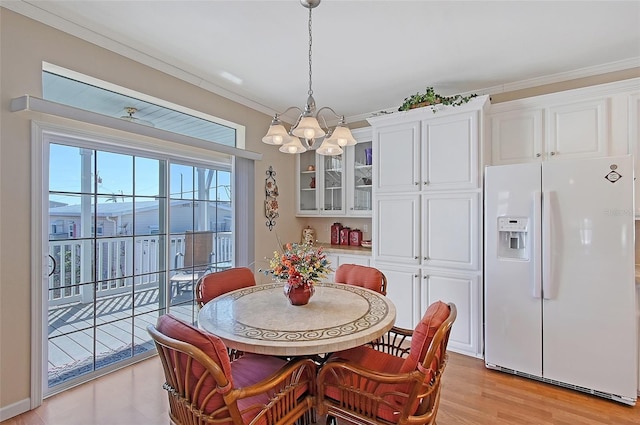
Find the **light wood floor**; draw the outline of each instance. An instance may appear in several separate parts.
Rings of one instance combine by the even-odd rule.
[[[444,375],[440,409],[438,415],[438,425],[508,425],[530,424],[535,425],[640,425],[640,403],[633,408],[593,396],[486,369],[481,360],[451,353],[450,360]],[[41,407],[1,423],[8,425],[168,425],[166,394],[160,387],[164,381],[160,362],[156,356],[137,364],[47,399]]]

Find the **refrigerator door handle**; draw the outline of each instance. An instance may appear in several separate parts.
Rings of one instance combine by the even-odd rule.
[[[541,255],[542,251],[541,246],[541,230],[540,230],[542,210],[542,192],[536,190],[533,194],[533,235],[533,241],[531,246],[533,259],[532,264],[533,268],[532,291],[532,296],[535,298],[542,298],[542,262]]]
[[[552,281],[552,270],[551,263],[552,259],[551,246],[551,221],[552,219],[551,192],[543,192],[542,203],[543,207],[542,211],[542,294],[544,299],[550,299],[552,295],[551,293]]]

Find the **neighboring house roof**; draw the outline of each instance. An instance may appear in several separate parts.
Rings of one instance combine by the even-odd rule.
[[[115,216],[133,213],[133,202],[109,202],[107,203],[100,203],[97,214],[99,217],[110,216]],[[80,216],[81,208],[81,204],[75,204],[71,205],[66,205],[49,207],[49,216]],[[136,211],[138,212],[151,211],[157,209],[158,205],[157,201],[141,201],[135,203]],[[192,200],[170,200],[171,207],[189,204]],[[216,205],[219,210],[231,211],[230,206],[226,203]],[[212,207],[215,205],[212,203]]]

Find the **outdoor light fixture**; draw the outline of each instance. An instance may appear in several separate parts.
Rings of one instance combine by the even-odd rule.
[[[342,147],[357,144],[346,124],[344,116],[337,114],[331,107],[323,107],[316,111],[316,105],[313,97],[312,82],[312,9],[318,6],[321,0],[300,0],[301,5],[309,9],[308,29],[309,33],[309,83],[308,98],[304,110],[298,107],[289,107],[282,114],[276,113],[273,118],[267,134],[262,139],[263,143],[280,146],[280,152],[294,154],[304,152],[313,147],[317,139],[325,138],[315,152],[321,155],[338,155],[343,153]],[[289,131],[287,131],[279,117],[293,109],[300,111],[300,115]],[[340,121],[333,130],[328,128],[323,117],[324,128],[320,126],[319,119],[322,111],[330,111]]]

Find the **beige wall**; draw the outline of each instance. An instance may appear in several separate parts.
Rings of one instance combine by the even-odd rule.
[[[268,128],[270,117],[103,49],[4,9],[0,8],[0,257],[0,409],[30,397],[30,287],[31,283],[30,206],[30,121],[34,119],[45,122],[70,124],[62,119],[28,112],[12,113],[8,110],[10,99],[27,94],[42,98],[41,81],[42,61],[46,61],[78,72],[246,126],[246,149],[263,153],[263,161],[256,161],[256,211],[255,215],[256,245],[255,256],[257,260],[270,256],[277,245],[275,233],[284,241],[300,239],[302,224],[295,218],[294,187],[294,156],[279,153],[276,148],[262,143],[261,138]],[[270,232],[266,226],[263,209],[265,172],[270,165],[276,170],[279,189],[280,217],[274,230]],[[98,127],[84,126],[91,130],[105,130]],[[156,139],[159,145],[167,144]]]
[[[97,78],[241,124],[246,126],[247,149],[263,153],[263,160],[256,163],[256,212],[255,217],[256,239],[256,269],[266,265],[265,258],[270,257],[277,244],[276,233],[281,242],[300,240],[302,227],[308,223],[315,225],[320,241],[328,241],[328,232],[325,228],[336,220],[353,227],[371,222],[366,219],[295,219],[294,157],[282,154],[273,147],[262,144],[260,140],[270,122],[270,117],[108,51],[16,14],[0,7],[0,409],[30,397],[30,284],[31,278],[30,207],[30,123],[32,119],[48,122],[69,124],[64,120],[32,113],[11,113],[8,109],[10,99],[27,94],[41,97],[41,72],[42,60]],[[279,189],[280,217],[274,230],[270,232],[266,226],[263,210],[265,170],[271,165],[276,170]],[[538,89],[493,95],[495,102],[573,88],[575,83],[542,86]],[[578,84],[589,85],[635,77],[640,74],[639,69],[627,72],[607,74],[600,78],[581,79]],[[367,124],[361,121],[353,128]],[[155,140],[159,145],[165,142]]]

